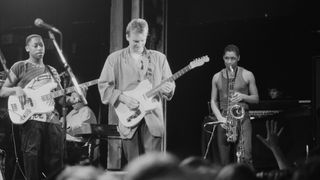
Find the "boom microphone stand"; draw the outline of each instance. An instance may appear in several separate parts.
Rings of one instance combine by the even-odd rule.
[[[59,55],[60,59],[64,65],[65,70],[66,72],[70,77],[72,82],[75,87],[76,92],[80,95],[84,104],[87,105],[87,101],[77,81],[73,73],[71,68],[67,62],[61,50],[58,45],[56,40],[55,39],[54,35],[50,30],[49,32],[49,36],[51,40],[52,40],[55,47]]]
[[[72,82],[74,86],[76,91],[80,96],[84,104],[87,105],[87,101],[74,75],[71,68],[67,62],[62,52],[61,48],[59,48],[59,47],[53,33],[49,30],[49,32],[48,30],[49,36],[53,43],[59,55],[60,59],[63,64],[65,69],[64,78],[64,84],[63,82],[64,87],[62,88],[66,89],[67,83],[67,79],[69,79],[65,76],[68,76]],[[62,110],[63,117],[64,141],[64,146],[66,147],[66,132],[67,127],[66,116],[67,115],[66,98],[67,93],[68,92],[64,91]]]
[[[9,75],[9,71],[6,65],[6,60],[0,48],[0,61],[2,65],[7,78],[8,78],[10,82],[12,82],[11,79],[11,77]]]

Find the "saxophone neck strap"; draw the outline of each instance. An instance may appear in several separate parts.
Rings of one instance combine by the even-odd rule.
[[[237,76],[238,68],[238,66],[235,70],[234,77],[232,79],[230,78],[229,77],[228,71],[226,67],[226,71],[227,83],[227,92],[229,99],[230,97],[229,98],[230,95],[230,83],[234,83],[232,85],[232,91],[234,91],[234,84]]]
[[[234,77],[232,79],[230,78],[229,77],[228,71],[226,67],[226,72],[227,82],[229,85],[229,82],[234,82],[237,76],[238,68],[237,66],[235,70]]]

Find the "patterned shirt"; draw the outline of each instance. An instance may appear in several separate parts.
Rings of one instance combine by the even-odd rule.
[[[28,88],[28,89],[36,91],[39,87],[40,88],[49,83],[56,83],[58,88],[60,89],[61,88],[59,75],[56,70],[56,69],[50,66],[39,66],[25,60],[26,61],[19,61],[14,64],[11,68],[11,71],[14,73],[18,80],[17,85],[24,89]],[[56,111],[52,112],[43,114],[35,114],[29,118],[31,119],[29,120],[34,120],[46,122],[59,123],[59,119],[57,116],[57,112]],[[54,104],[54,102],[52,99],[52,103]],[[50,68],[50,72],[49,70],[48,68]]]

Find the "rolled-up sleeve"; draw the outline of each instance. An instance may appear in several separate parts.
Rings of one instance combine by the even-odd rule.
[[[162,70],[162,80],[164,80],[172,76],[172,72],[167,59],[164,55],[163,57],[164,61],[163,59]],[[162,96],[167,100],[171,100],[174,94],[175,88],[175,83],[176,82],[172,81],[173,85],[174,85],[172,91],[169,93],[163,93]]]
[[[115,76],[114,67],[116,64],[116,59],[113,58],[109,56],[106,61],[103,68],[98,81],[98,87],[102,103],[105,104],[110,104],[114,106],[114,105],[117,101],[119,96],[122,92],[118,89],[116,89],[117,82],[116,84],[115,80]]]

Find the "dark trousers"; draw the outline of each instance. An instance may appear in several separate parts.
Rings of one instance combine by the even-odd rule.
[[[237,158],[236,156],[236,152],[240,145],[243,149],[242,163],[246,163],[252,165],[252,141],[251,143],[252,135],[252,126],[249,118],[245,118],[241,123],[241,127],[239,132],[238,130],[238,139],[239,140],[234,143],[228,142],[227,139],[226,134],[226,130],[219,125],[217,127],[217,139],[218,149],[220,157],[220,161],[221,165],[226,165],[231,163],[236,162]]]
[[[51,175],[53,173],[55,173],[63,167],[63,132],[60,124],[56,124],[29,120],[22,126],[21,131],[21,147],[23,154],[25,173],[28,180],[40,180],[42,177]]]
[[[146,121],[142,121],[137,130],[132,138],[133,139],[123,139],[122,142],[123,146],[124,154],[128,162],[129,162],[140,155],[147,152],[156,151],[161,151],[161,144],[162,138],[160,137],[156,137],[151,134],[145,122]]]

